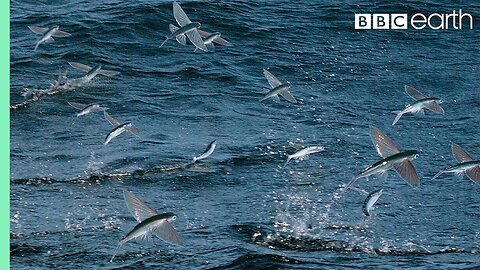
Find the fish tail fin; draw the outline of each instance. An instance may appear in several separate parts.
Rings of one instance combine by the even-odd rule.
[[[37,42],[34,48],[34,51],[38,50],[37,49],[40,44],[40,43]]]
[[[113,262],[114,257],[115,257],[119,249],[123,244],[121,241],[117,246],[111,259],[110,262]]]
[[[437,178],[445,172],[443,170],[439,172],[430,180],[433,180]]]
[[[160,48],[169,40],[168,36],[161,44],[159,47]]]
[[[344,190],[348,190],[346,189],[350,188],[351,184],[352,186],[354,182],[359,179],[358,175],[355,175],[351,178],[353,179],[348,183],[344,189]]]
[[[192,160],[192,164],[196,162],[197,161],[197,157],[194,156]]]
[[[288,157],[286,161],[287,162],[285,162],[283,167],[286,167],[288,163],[289,163],[292,158],[289,154]]]
[[[398,112],[396,112],[397,114],[392,124],[392,126],[396,124],[400,119],[403,115],[405,113],[402,111]]]

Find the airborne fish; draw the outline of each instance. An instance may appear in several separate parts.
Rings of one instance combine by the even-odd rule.
[[[324,148],[320,146],[310,146],[312,147],[307,147],[300,150],[291,155],[288,155],[287,160],[284,165],[284,167],[287,165],[292,158],[295,159],[302,159],[302,160],[306,158],[311,154],[320,152],[324,151]]]
[[[28,26],[29,29],[36,34],[41,34],[42,36],[37,42],[35,46],[34,51],[36,51],[39,45],[44,42],[52,42],[54,41],[53,37],[66,37],[71,36],[71,34],[60,30],[58,25],[54,25],[48,28],[47,28],[35,26]]]
[[[357,173],[347,185],[345,190],[349,188],[357,179],[363,178],[367,178],[372,175],[380,175],[384,174],[391,169],[395,169],[400,176],[408,183],[413,186],[418,186],[420,181],[415,169],[411,161],[413,159],[417,157],[418,153],[416,150],[409,150],[401,152],[397,145],[377,128],[373,127],[371,129],[371,135],[373,143],[378,153],[383,159]]]
[[[383,193],[383,189],[378,189],[380,190],[376,190],[370,193],[365,200],[362,209],[363,213],[367,216],[370,216],[370,212],[371,210],[378,200]]]
[[[109,121],[113,126],[115,126],[107,135],[104,141],[104,145],[106,145],[114,138],[126,131],[128,131],[133,134],[138,136],[139,132],[139,130],[135,127],[134,127],[132,122],[126,122],[122,124],[109,115],[105,110],[104,112],[104,116],[108,122]]]
[[[209,144],[205,150],[201,155],[197,157],[193,157],[193,159],[192,163],[196,163],[195,162],[206,158],[211,155],[214,151],[216,146],[216,140],[215,140],[210,143]]]
[[[292,103],[297,103],[296,99],[292,96],[289,90],[290,90],[290,83],[288,82],[284,84],[281,83],[275,76],[265,69],[263,69],[263,72],[265,77],[272,88],[260,101],[263,101],[269,98],[274,98],[278,103],[279,99],[278,95],[280,95],[288,101]]]
[[[229,42],[219,35],[218,37],[212,40],[212,42],[225,46],[232,46],[232,43]],[[209,37],[210,37],[216,33],[212,33],[208,32],[198,29],[200,36],[206,39]]]
[[[77,117],[89,114],[95,112],[99,111],[103,111],[109,108],[104,107],[99,106],[101,105],[96,104],[92,104],[88,105],[74,102],[68,102],[68,104],[74,108],[75,108],[81,111],[76,114]]]
[[[406,93],[416,100],[413,104],[407,106],[404,110],[399,112],[391,125],[395,125],[405,113],[423,113],[425,108],[426,109],[430,110],[436,113],[444,114],[444,109],[439,105],[443,102],[438,98],[432,97],[428,97],[424,95],[414,88],[406,85],[405,88]]]
[[[176,219],[176,215],[171,212],[159,214],[141,201],[131,192],[124,190],[123,193],[127,207],[136,220],[139,222],[125,237],[121,239],[110,261],[113,261],[120,247],[130,240],[139,238],[142,239],[148,238],[153,233],[163,240],[172,243],[179,245],[183,245],[185,242],[170,223]]]
[[[183,10],[178,3],[174,0],[173,7],[173,12],[175,19],[180,27],[170,25],[170,31],[172,32],[160,46],[161,47],[170,39],[176,38],[178,42],[185,46],[186,43],[185,35],[192,42],[194,46],[206,52],[209,51],[204,43],[204,42],[197,29],[202,25],[198,22],[191,22],[191,21]]]
[[[216,32],[209,35],[210,36],[205,37],[204,42],[208,49],[215,49],[215,45],[213,43],[216,39],[220,38],[221,34],[218,32]],[[198,49],[199,48],[195,48],[194,52],[196,52]]]
[[[74,68],[82,71],[87,72],[87,74],[77,79],[70,80],[67,84],[73,86],[77,86],[82,85],[89,82],[90,81],[98,75],[102,75],[110,77],[114,76],[119,74],[120,72],[116,71],[106,70],[102,69],[102,65],[98,65],[92,68],[92,67],[80,63],[74,62],[69,62],[70,66]]]
[[[454,173],[457,175],[461,175],[466,172],[466,173],[471,180],[480,185],[480,160],[474,160],[472,156],[458,145],[454,143],[452,145],[452,153],[455,158],[459,163],[443,170],[436,174],[432,179],[432,180],[436,178],[445,173]]]

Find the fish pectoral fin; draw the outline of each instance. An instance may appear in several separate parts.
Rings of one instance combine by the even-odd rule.
[[[274,88],[281,85],[281,82],[271,73],[268,70],[264,69],[263,68],[263,73],[268,82],[272,88]]]
[[[215,50],[215,45],[212,43],[214,42],[207,44],[206,43],[207,49],[212,51]]]
[[[425,110],[423,109],[421,109],[419,110],[411,113],[422,115],[422,116],[425,115]]]
[[[405,160],[400,163],[397,163],[393,165],[394,168],[397,172],[406,182],[415,187],[419,185],[420,181],[416,171],[415,168],[410,160]]]
[[[48,32],[48,28],[41,27],[35,26],[27,26],[30,30],[36,34],[44,34],[47,30]]]
[[[66,37],[71,36],[71,34],[60,30],[56,30],[52,35],[54,37]]]
[[[372,141],[376,149],[378,154],[383,158],[399,153],[400,153],[400,150],[396,144],[387,136],[383,133],[377,128],[375,127],[371,127],[371,135]]]
[[[185,46],[186,44],[186,38],[185,34],[183,34],[176,36],[177,43],[178,42],[183,45]]]
[[[194,45],[201,50],[205,52],[208,52],[208,50],[202,38],[198,32],[197,29],[193,29],[193,30],[186,33],[186,35],[193,44]]]
[[[443,114],[445,113],[444,109],[436,102],[432,102],[425,106],[425,107],[429,110],[436,113]]]
[[[388,174],[389,174],[388,170],[384,170],[386,171],[381,172],[378,174],[378,178],[384,181],[388,178]]]
[[[137,136],[139,136],[139,129],[135,127],[131,126],[126,126],[125,129],[131,133]]]
[[[424,95],[414,88],[410,86],[406,85],[405,86],[405,90],[407,94],[416,100],[419,100],[427,98],[428,97]]]
[[[91,70],[92,68],[89,66],[76,62],[68,62],[70,66],[71,66],[76,69],[87,72]]]
[[[478,184],[480,184],[480,165],[478,166],[476,166],[466,171],[467,174],[469,178],[473,181]]]
[[[287,88],[281,92],[279,94],[288,101],[292,103],[297,103],[297,101],[291,94],[289,90],[290,90],[290,87]]]
[[[125,202],[127,206],[131,213],[138,222],[141,222],[146,219],[157,214],[156,212],[145,204],[139,199],[131,192],[124,190],[123,193]]]
[[[169,29],[171,33],[177,32],[176,31],[180,28],[172,24],[169,24]]]
[[[272,96],[273,101],[277,103],[281,102],[280,101],[280,99],[278,95],[273,95],[275,96]]]
[[[466,151],[459,146],[458,144],[452,143],[451,150],[452,148],[452,153],[456,160],[461,163],[474,160],[472,156]]]
[[[79,103],[73,102],[68,102],[68,104],[74,108],[80,110],[82,110],[88,105]]]
[[[98,74],[104,75],[105,76],[112,77],[117,75],[121,73],[117,71],[105,70],[102,69],[98,71]]]
[[[187,15],[176,1],[174,1],[173,6],[173,11],[174,17],[178,24],[178,25],[183,26],[187,25],[187,24],[191,23],[191,22]]]
[[[119,126],[120,124],[119,122],[112,117],[105,111],[104,112],[104,116],[107,121],[112,125],[115,126]]]
[[[185,244],[182,238],[176,231],[172,225],[166,220],[164,220],[164,221],[160,223],[160,225],[153,229],[152,232],[154,233],[160,238],[164,240],[175,244],[181,245]]]

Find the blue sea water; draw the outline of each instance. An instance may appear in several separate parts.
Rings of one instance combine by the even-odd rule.
[[[192,20],[201,22],[203,31],[219,31],[233,46],[217,46],[214,52],[194,53],[193,45],[183,46],[172,40],[157,48],[169,32],[168,24],[174,22],[171,1],[70,1],[11,1],[11,222],[11,269],[112,269],[357,269],[473,269],[480,268],[480,186],[467,178],[449,174],[430,181],[439,170],[456,163],[449,150],[453,141],[480,159],[480,33],[478,29],[480,6],[477,1],[404,1],[397,3],[358,1],[179,1]],[[377,126],[403,149],[417,149],[420,157],[413,161],[421,178],[421,186],[413,189],[393,171],[385,178],[359,179],[354,186],[367,192],[383,187],[384,193],[369,219],[361,211],[366,195],[353,189],[341,194],[339,189],[350,180],[353,174],[379,160],[369,136],[369,126]],[[354,13],[445,13],[460,9],[474,15],[474,30],[354,30]],[[130,242],[123,246],[113,262],[109,261],[119,240],[137,224],[123,201],[123,189],[129,190],[156,211],[177,213],[173,225],[185,240],[185,246],[175,246],[154,237],[148,242]],[[51,84],[84,75],[68,65],[69,60],[122,72],[114,77],[97,76],[93,81],[76,89],[22,98],[21,91],[52,89]],[[139,137],[124,133],[104,147],[103,140],[112,127],[99,112],[78,118],[67,102],[102,103],[119,122],[132,121],[140,131]],[[406,83],[426,94],[442,98],[445,116],[426,111],[425,115],[405,114],[396,126],[391,126],[396,111],[413,101],[403,90]],[[269,86],[261,71],[266,67],[283,82],[289,81],[298,103],[260,101]],[[55,24],[73,35],[33,49],[38,38],[27,25],[48,26]],[[288,154],[297,151],[291,144],[325,146],[325,152],[311,155],[309,159],[283,166]],[[198,155],[215,138],[218,144],[212,156],[192,167],[172,169]]]

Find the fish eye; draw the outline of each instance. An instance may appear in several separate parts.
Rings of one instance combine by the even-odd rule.
[[[171,220],[172,218],[172,220],[176,220],[176,216],[172,216]]]
[[[442,100],[438,100],[438,102],[440,105],[443,101]]]
[[[417,159],[419,155],[417,154],[416,154],[412,157],[415,159]]]

